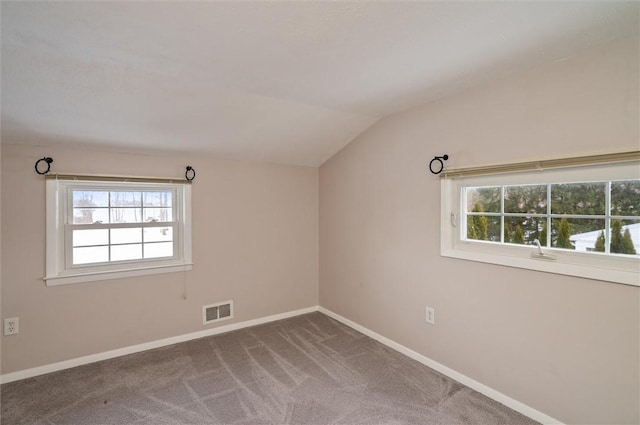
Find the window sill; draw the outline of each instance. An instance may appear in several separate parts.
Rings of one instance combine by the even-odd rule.
[[[47,286],[56,286],[70,284],[90,282],[104,280],[126,278],[139,276],[188,271],[192,270],[193,263],[185,263],[183,264],[158,266],[121,270],[113,270],[70,274],[44,277]]]
[[[640,286],[640,262],[635,258],[609,258],[596,254],[576,253],[553,249],[545,249],[546,253],[553,254],[557,260],[535,259],[531,257],[531,253],[536,251],[534,247],[508,246],[494,246],[484,243],[458,243],[453,247],[441,249],[441,256],[518,268],[579,277],[634,286]]]

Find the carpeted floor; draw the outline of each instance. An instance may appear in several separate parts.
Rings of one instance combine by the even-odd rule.
[[[467,424],[536,424],[532,420],[404,356],[320,313],[306,315],[79,367],[3,385],[1,389],[2,425],[31,424],[150,424],[433,424],[444,425]]]

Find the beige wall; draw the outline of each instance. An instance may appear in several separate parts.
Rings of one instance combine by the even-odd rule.
[[[202,326],[202,305],[234,299],[235,319],[219,323],[224,325],[318,305],[318,168],[227,161],[204,156],[176,156],[153,154],[130,154],[47,147],[22,147],[4,142],[2,149],[2,305],[3,317],[20,317],[20,335],[3,337],[2,373],[6,373],[114,349],[207,329],[216,325]],[[194,266],[193,271],[52,287],[46,287],[43,281],[45,260],[44,195],[44,179],[36,174],[33,167],[35,160],[46,155],[54,158],[53,170],[59,172],[182,177],[185,165],[192,165],[197,172],[192,191],[193,205],[193,254]],[[182,298],[184,281],[189,291],[187,301]]]
[[[540,411],[567,423],[639,423],[640,375],[640,288],[440,257],[440,182],[427,170],[428,161],[436,155],[449,154],[448,167],[452,167],[639,149],[638,66],[638,38],[634,38],[426,105],[381,121],[320,167],[320,304],[335,312]],[[427,325],[424,318],[427,304],[436,308],[436,325]]]

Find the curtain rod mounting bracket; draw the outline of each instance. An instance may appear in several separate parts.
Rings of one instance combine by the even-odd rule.
[[[34,166],[36,172],[40,175],[44,175],[48,173],[49,173],[53,159],[50,157],[44,157],[42,158],[37,160]],[[41,172],[40,163],[43,162],[46,164],[46,169],[42,170]]]
[[[187,165],[189,166],[186,166],[185,177],[186,180],[190,181],[194,180],[196,174],[195,169],[191,166]]]
[[[430,161],[429,166],[431,173],[436,175],[441,173],[442,172],[444,168],[444,164],[443,160],[445,161],[449,159],[449,157],[446,153],[442,156],[436,156]],[[434,170],[434,163],[439,164],[439,168],[437,164],[436,166],[436,170]]]

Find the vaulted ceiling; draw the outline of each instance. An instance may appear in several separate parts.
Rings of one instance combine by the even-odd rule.
[[[638,33],[639,2],[518,2],[30,2],[4,2],[1,6],[1,118],[3,143],[80,143],[132,148],[203,152],[229,158],[315,166],[320,165],[378,119],[488,81],[571,56],[589,48]]]

